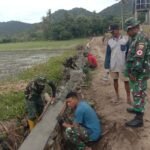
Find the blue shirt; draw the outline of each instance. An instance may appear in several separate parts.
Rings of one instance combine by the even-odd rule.
[[[100,120],[98,118],[96,113],[93,109],[88,103],[84,101],[80,101],[76,108],[75,113],[74,122],[79,124],[86,128],[89,135],[91,141],[95,141],[99,139],[101,135],[101,129]]]

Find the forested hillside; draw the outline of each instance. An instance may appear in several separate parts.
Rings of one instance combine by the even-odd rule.
[[[121,13],[121,2],[117,3],[107,8],[100,12],[99,13],[100,16],[106,17],[112,15],[110,16],[120,17]],[[133,0],[128,0],[124,2],[123,5],[123,12],[125,17],[128,17],[132,15],[133,11]]]
[[[3,35],[8,35],[8,36],[12,34],[15,34],[21,32],[26,31],[33,28],[33,24],[26,23],[15,21],[10,21],[8,22],[0,22],[0,33],[1,37]]]
[[[4,23],[0,23],[0,42],[18,41],[31,40],[42,40],[46,39],[47,40],[51,39],[56,40],[62,40],[76,38],[93,36],[94,35],[100,35],[107,31],[109,25],[113,23],[117,23],[121,25],[121,2],[119,2],[109,7],[98,13],[94,12],[91,12],[85,9],[81,8],[75,8],[70,10],[66,10],[62,9],[57,11],[53,13],[52,14],[50,8],[47,13],[42,19],[40,23],[34,24],[30,24],[13,21],[8,22]],[[132,8],[133,0],[124,0],[123,8],[124,18],[131,16],[132,12]]]
[[[81,8],[74,8],[70,10],[66,10],[62,9],[57,11],[53,13],[52,14],[52,18],[53,22],[59,22],[63,20],[63,18],[64,20],[67,14],[68,14],[73,17],[82,16],[92,16],[92,12],[89,11],[85,9]]]

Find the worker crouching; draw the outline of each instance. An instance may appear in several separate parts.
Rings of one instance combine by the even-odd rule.
[[[47,86],[51,87],[52,91],[52,95],[51,102],[53,102],[55,97],[56,92],[56,88],[52,81],[49,81],[42,77],[40,77],[30,82],[29,83],[26,88],[24,94],[25,92],[26,106],[26,110],[28,118],[28,123],[30,130],[31,131],[35,126],[38,119],[43,112],[45,104],[44,100],[43,99],[42,94],[44,90],[46,85],[49,85]]]

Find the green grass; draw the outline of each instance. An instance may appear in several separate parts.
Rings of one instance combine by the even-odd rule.
[[[0,94],[0,102],[1,100],[0,107],[0,120],[6,120],[10,119],[15,118],[18,116],[22,116],[24,113],[25,111],[24,107],[25,109],[25,105],[23,104],[25,104],[23,91],[18,91],[20,92],[11,92],[3,94]]]
[[[73,48],[78,45],[81,44],[85,44],[87,41],[87,39],[74,39],[74,40],[58,41],[40,41],[24,42],[12,43],[4,44],[0,44],[0,51],[17,50],[34,50],[47,49],[51,50],[52,49],[68,49]]]
[[[21,80],[29,81],[35,77],[39,76],[43,76],[54,81],[56,84],[57,85],[61,79],[63,74],[63,66],[62,64],[66,58],[75,54],[75,50],[73,51],[66,52],[61,56],[50,58],[48,62],[33,67],[19,74],[13,82],[18,82]],[[11,92],[13,91],[9,91],[6,93],[0,94],[0,120],[7,120],[16,118],[18,116],[20,117],[24,115],[25,111],[25,104],[23,91]]]
[[[41,64],[35,66],[31,68],[26,70],[18,75],[16,78],[17,82],[19,80],[23,80],[27,81],[38,76],[43,76],[47,78],[47,79],[51,79],[55,81],[57,83],[59,82],[63,74],[63,66],[62,64],[66,58],[70,56],[75,54],[75,50],[71,50],[71,51],[64,52],[64,54],[60,56],[50,58],[48,61],[48,62]]]

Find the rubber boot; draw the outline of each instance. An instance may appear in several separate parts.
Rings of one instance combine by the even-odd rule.
[[[35,127],[35,122],[31,120],[28,120],[28,123],[30,131]]]
[[[141,113],[136,113],[136,114],[135,118],[130,121],[129,121],[124,124],[129,127],[137,128],[138,127],[142,127],[143,125],[143,115],[145,114]]]

